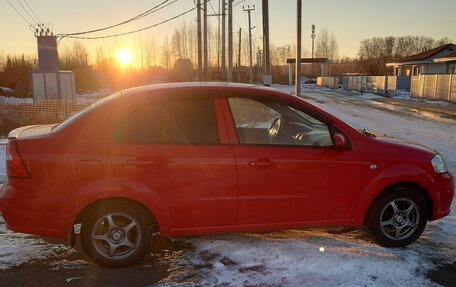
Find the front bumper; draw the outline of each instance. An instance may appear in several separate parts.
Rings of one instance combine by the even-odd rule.
[[[436,198],[436,202],[434,204],[434,212],[432,220],[438,219],[448,215],[451,211],[451,207],[454,196],[455,190],[454,180],[453,176],[449,173],[439,174],[435,179],[435,185],[438,191]]]

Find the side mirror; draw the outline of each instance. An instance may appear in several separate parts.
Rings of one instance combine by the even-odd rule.
[[[343,134],[339,132],[335,132],[334,135],[334,145],[335,149],[340,150],[346,149],[347,147],[348,142],[346,138]]]

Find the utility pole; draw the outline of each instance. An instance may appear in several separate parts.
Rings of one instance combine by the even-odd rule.
[[[262,63],[263,59],[263,55],[262,51],[258,46],[257,51],[257,62],[255,72],[255,77],[253,77],[257,80],[260,80],[261,72],[264,64]]]
[[[233,0],[228,0],[228,81],[231,82],[233,81],[233,9],[232,4]]]
[[[301,77],[301,52],[302,22],[302,0],[297,0],[297,34],[296,55],[296,65],[295,70],[296,68],[295,77],[295,96],[300,97],[301,87],[300,79]]]
[[[219,16],[220,18],[221,12],[221,2],[222,1],[218,0],[218,5],[219,3],[218,9],[218,13],[214,15],[219,19],[217,20],[219,20],[217,24],[218,24],[217,43],[217,79],[220,80],[220,37],[221,39],[220,34],[221,23]]]
[[[312,34],[311,32],[312,46],[312,60],[314,57],[314,40],[316,36],[315,31],[315,26],[313,23],[311,26]],[[312,77],[314,76],[314,72],[312,71],[314,71],[313,67],[314,69],[314,63],[311,63],[311,71]]]
[[[207,17],[207,4],[208,0],[204,0],[203,8],[204,12],[204,80],[207,80],[208,78],[208,44]]]
[[[264,62],[263,60],[264,66],[264,73],[263,84],[269,87],[272,83],[271,67],[270,60],[269,36],[269,11],[268,4],[269,0],[263,0],[262,3],[263,25],[263,46]]]
[[[241,51],[242,33],[242,28],[239,28],[239,35],[238,58],[238,74],[237,81],[240,82],[241,80]]]
[[[225,8],[226,4],[226,0],[222,0],[222,44],[221,63],[221,67],[222,73],[224,76],[225,78],[226,72],[226,61],[225,54],[226,40],[225,42],[226,36],[226,12],[225,14],[226,9]]]
[[[251,32],[254,27],[252,29],[251,24],[251,11],[254,11],[255,9],[255,5],[254,4],[252,9],[248,5],[246,10],[243,6],[243,10],[248,13],[249,35],[249,63],[250,83],[253,83],[253,75],[252,52],[252,34]]]
[[[313,23],[311,27],[312,31],[311,35],[312,43],[312,58],[314,58],[314,40],[316,36],[315,31],[315,26]]]
[[[202,40],[201,21],[201,0],[198,0],[197,3],[197,35],[198,39],[197,43],[198,49],[198,80],[201,81],[202,79]]]

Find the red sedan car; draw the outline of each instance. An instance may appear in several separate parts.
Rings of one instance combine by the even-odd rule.
[[[7,182],[0,191],[0,210],[10,230],[50,237],[75,239],[73,225],[81,223],[81,242],[87,253],[98,263],[107,266],[124,266],[135,262],[147,252],[154,232],[159,232],[161,236],[172,237],[219,232],[236,232],[296,228],[308,226],[367,226],[379,243],[385,246],[405,246],[415,241],[422,233],[428,220],[438,219],[449,214],[454,193],[453,177],[448,171],[441,155],[430,149],[414,143],[356,130],[329,114],[294,96],[272,89],[247,85],[206,83],[184,83],[149,86],[119,92],[89,107],[61,124],[23,127],[10,132],[7,147]]]

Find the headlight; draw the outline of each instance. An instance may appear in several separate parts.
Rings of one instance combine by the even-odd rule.
[[[448,171],[445,163],[442,156],[440,154],[436,154],[433,158],[431,162],[433,167],[437,174],[438,173],[445,173]]]

